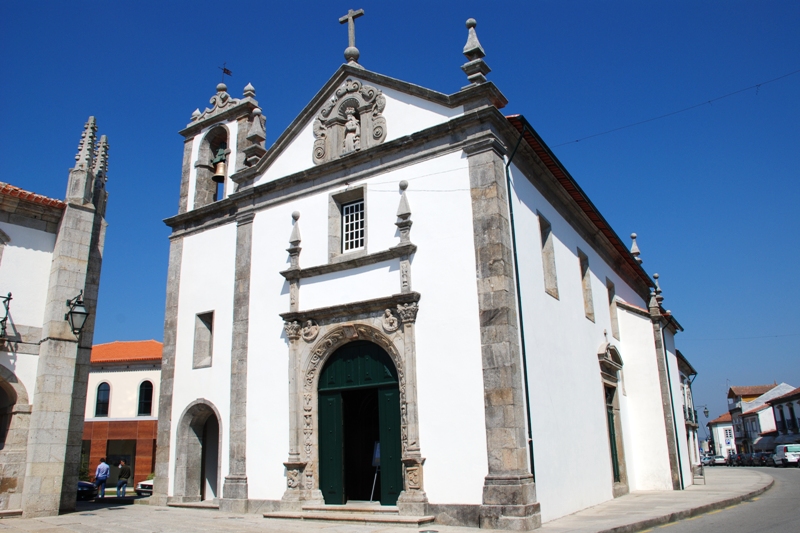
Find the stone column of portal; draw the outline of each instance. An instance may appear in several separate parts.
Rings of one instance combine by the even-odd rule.
[[[220,501],[220,510],[226,512],[247,513],[248,491],[246,464],[246,427],[249,312],[251,266],[252,236],[254,213],[243,213],[237,217],[237,232],[233,316],[230,388],[229,473],[225,478],[223,486],[223,497]]]
[[[535,483],[529,467],[526,431],[526,410],[524,393],[513,259],[506,185],[503,150],[494,137],[479,140],[465,149],[468,159],[472,203],[473,233],[475,248],[484,390],[486,436],[489,474],[485,477],[479,527],[490,529],[528,530],[541,526],[539,505],[536,501]]]

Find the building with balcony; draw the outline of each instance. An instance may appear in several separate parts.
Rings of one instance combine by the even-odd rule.
[[[110,468],[109,487],[117,482],[119,459],[124,459],[134,475],[129,487],[147,478],[155,470],[156,436],[162,350],[162,343],[154,340],[118,342],[96,345],[92,348],[83,434],[81,471],[84,478],[92,478],[101,458],[106,458]]]
[[[744,453],[748,453],[756,451],[771,451],[766,447],[771,445],[767,438],[758,440],[762,432],[766,433],[775,430],[775,422],[771,407],[767,405],[768,401],[793,391],[794,387],[786,383],[774,383],[770,385],[744,386],[732,386],[728,392],[728,405],[732,420],[737,451]],[[753,447],[758,443],[758,448]]]

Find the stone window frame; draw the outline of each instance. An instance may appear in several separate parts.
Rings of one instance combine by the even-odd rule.
[[[215,314],[214,310],[201,312],[196,314],[194,324],[194,338],[192,356],[192,369],[210,368],[213,364],[214,324]],[[200,351],[199,342],[207,343],[207,350]],[[203,339],[198,338],[201,335],[205,335],[206,330],[208,334],[207,338]],[[210,322],[203,318],[210,316]],[[202,324],[206,329],[201,328]]]
[[[591,283],[591,270],[589,266],[589,257],[578,247],[577,252],[579,262],[585,317],[595,323],[595,315]]]
[[[155,389],[153,383],[150,379],[146,379],[141,381],[138,387],[137,416],[152,416],[153,406],[153,397]],[[149,383],[150,387],[150,401],[149,399],[150,407],[149,411],[145,414],[142,413],[142,388],[145,383]]]
[[[559,299],[556,264],[555,260],[554,239],[552,232],[552,225],[541,213],[537,211],[537,215],[539,222],[543,271],[545,292],[556,299]]]
[[[368,255],[368,209],[367,188],[365,184],[330,194],[328,204],[329,208],[328,215],[328,251],[329,263],[335,263]],[[355,250],[343,252],[343,206],[360,200],[363,201],[364,225],[364,247]]]
[[[612,280],[606,277],[606,286],[608,294],[611,333],[613,338],[620,341],[619,319],[616,299],[615,285]]]
[[[111,385],[108,381],[104,381],[99,383],[95,389],[95,399],[94,418],[109,418],[110,410]],[[98,414],[98,409],[100,405],[100,388],[105,384],[108,388],[108,397],[105,403],[105,414]]]
[[[10,243],[11,242],[11,238],[1,229],[0,230],[0,265],[2,262],[3,252],[6,244]]]

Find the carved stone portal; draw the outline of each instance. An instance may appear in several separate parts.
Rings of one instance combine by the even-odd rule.
[[[344,155],[381,144],[386,139],[386,121],[382,114],[386,103],[381,91],[374,87],[362,84],[359,80],[348,79],[339,86],[330,100],[319,113],[313,124],[313,132],[315,139],[312,158],[315,164],[321,164],[338,158]]]

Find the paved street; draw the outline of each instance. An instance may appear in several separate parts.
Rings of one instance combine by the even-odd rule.
[[[707,484],[689,487],[686,491],[642,492],[634,493],[546,524],[540,531],[544,533],[587,533],[640,531],[657,523],[664,524],[654,530],[670,528],[670,533],[682,531],[724,531],[728,533],[763,531],[784,533],[795,529],[800,520],[800,512],[797,504],[800,500],[800,469],[724,468],[707,468]],[[407,528],[342,524],[335,525],[265,519],[259,515],[231,515],[212,510],[165,508],[142,505],[102,505],[82,502],[77,512],[49,518],[35,519],[12,518],[0,520],[0,531],[35,533],[169,533],[173,532],[206,533],[210,530],[223,532],[250,533],[295,533],[311,531],[330,533],[405,533],[430,530],[442,533],[476,533],[477,529],[432,525],[420,528]],[[710,513],[679,522],[665,523],[676,518],[695,515],[706,511]],[[773,488],[753,498],[747,495],[764,491],[772,482],[772,476],[776,480]],[[719,510],[730,502],[744,498],[745,502]]]
[[[774,486],[762,495],[725,509],[715,511],[693,518],[646,531],[678,533],[691,532],[718,533],[786,533],[800,529],[800,469],[794,468],[779,469],[767,468],[755,468],[772,476],[775,480]]]

